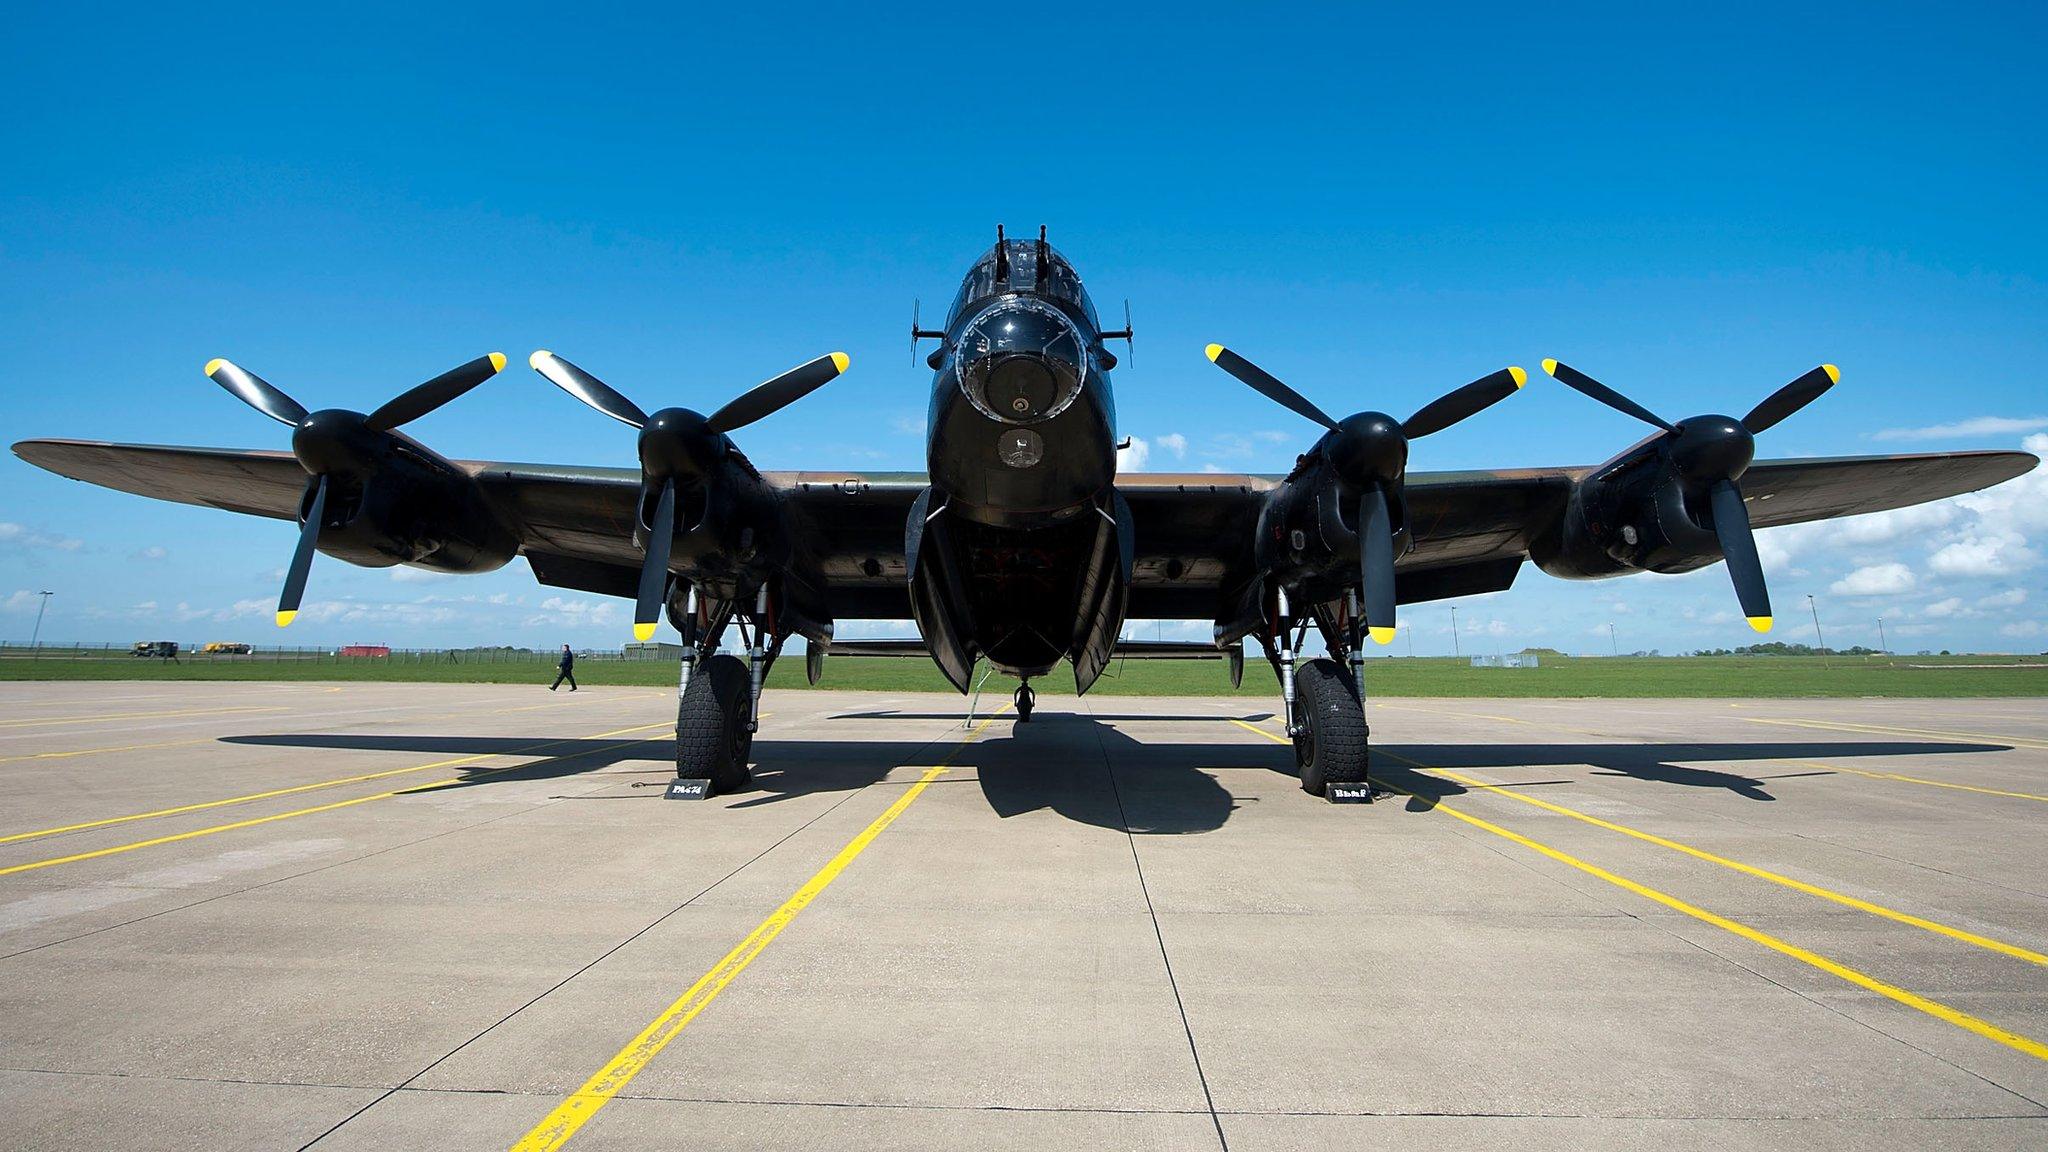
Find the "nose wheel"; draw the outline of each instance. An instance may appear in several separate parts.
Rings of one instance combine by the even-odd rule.
[[[1020,722],[1029,722],[1035,703],[1035,694],[1028,683],[1020,684],[1013,695],[1013,705],[1016,711]]]

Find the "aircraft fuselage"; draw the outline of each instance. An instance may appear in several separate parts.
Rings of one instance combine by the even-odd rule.
[[[1130,550],[1128,516],[1115,494],[1116,434],[1110,371],[1115,365],[1094,307],[1070,265],[1042,241],[1001,241],[970,269],[947,315],[940,346],[928,359],[935,372],[929,413],[928,468],[932,488],[911,525],[913,608],[942,668],[959,684],[977,656],[1016,676],[1042,675],[1063,658],[1074,659],[1083,684],[1094,679],[1090,650],[1112,644],[1122,619]]]

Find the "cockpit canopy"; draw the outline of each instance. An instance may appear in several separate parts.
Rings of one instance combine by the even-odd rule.
[[[1044,246],[1047,257],[1044,278],[1040,280],[1038,253],[1040,241],[1006,240],[990,248],[968,272],[947,314],[947,327],[951,327],[971,305],[980,300],[1006,292],[1035,293],[1064,302],[1079,311],[1091,329],[1100,331],[1099,318],[1078,275],[1066,258],[1048,244]],[[999,285],[997,275],[999,250],[1004,254],[1008,274]]]

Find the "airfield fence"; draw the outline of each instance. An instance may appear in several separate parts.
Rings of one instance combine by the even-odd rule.
[[[329,646],[252,646],[250,653],[203,653],[203,643],[188,645],[181,641],[176,660],[183,663],[219,663],[226,664],[277,663],[350,665],[381,664],[423,665],[432,664],[530,664],[550,667],[559,659],[559,650],[498,647],[447,649],[390,649],[387,654],[344,654],[340,648]],[[146,661],[161,657],[135,655],[132,645],[109,642],[99,643],[44,642],[33,646],[25,642],[0,640],[0,660],[101,661]],[[589,648],[575,651],[578,662],[624,662],[655,658],[655,654]]]

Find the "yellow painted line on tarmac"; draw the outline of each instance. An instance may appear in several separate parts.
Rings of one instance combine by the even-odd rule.
[[[537,1152],[559,1148],[638,1075],[670,1043],[810,904],[945,771],[953,758],[998,719],[1007,704],[967,733],[940,763],[925,769],[920,779],[840,851],[832,859],[582,1085],[512,1147],[512,1152]]]
[[[361,797],[116,846],[0,868],[0,876],[4,876],[104,857],[352,806],[401,795],[416,794],[494,774],[573,759],[607,749],[590,750],[482,771],[466,777],[454,777]],[[198,810],[267,797],[278,796],[349,781],[334,781],[120,818],[19,835],[8,839],[102,826],[132,820]],[[507,756],[573,741],[565,739],[514,751],[484,754],[352,778],[356,781]],[[669,726],[665,722],[609,731],[575,739],[598,739]],[[619,747],[647,741],[643,739],[620,742]]]
[[[237,706],[233,707],[108,714],[93,716],[58,718],[41,718],[0,721],[0,728],[44,725],[50,726],[106,722],[134,719],[165,718],[182,716],[285,711],[289,709],[284,706]]]
[[[1740,718],[1752,723],[1768,724],[1861,733],[1974,740],[2001,743],[2032,749],[2048,749],[2048,742],[2006,736],[1960,731],[1936,730],[1840,722],[1746,716]]]
[[[2048,802],[2048,796],[1953,783],[1896,773],[1879,772],[1819,761],[1793,761],[1797,765],[1857,775],[1869,778],[1959,790],[1988,795]],[[1628,742],[1632,737],[1574,728],[1549,721],[1531,721],[1514,718],[1396,705],[1375,705],[1381,707],[1443,715],[1488,719]],[[1874,733],[1890,731],[1900,734],[1945,736],[1951,738],[1966,738],[2025,744],[2011,737],[1995,737],[1964,733],[1937,733],[1903,729],[1895,730],[1871,729]],[[1747,716],[1741,718],[1752,722],[1823,728],[1830,727],[1825,722],[1813,721],[1779,720]],[[1841,725],[1834,730],[1862,732],[1866,729]],[[1715,745],[1702,743],[1695,746],[1710,750]],[[1731,708],[1742,706],[1730,703]]]
[[[1578,858],[1526,836],[1447,805],[1437,798],[1431,798],[1430,808],[1654,902],[1796,960],[1886,998],[2040,1060],[2048,1061],[2048,1044],[2002,1028],[1947,1005],[1877,979],[1841,963]],[[1231,721],[1279,743],[1291,743],[1288,739],[1241,721]],[[1412,796],[1417,794],[1379,782],[1393,791]]]
[[[1704,861],[1851,908],[2038,965],[2048,966],[2048,955],[1936,922],[1709,852],[1690,845],[1601,818],[1514,790],[1511,786],[1492,784],[1453,770],[1428,765],[1399,754],[1380,750],[1381,754],[1472,789],[1483,790]]]
[[[1829,763],[1810,761],[1800,762],[1803,766],[1850,773],[1875,779],[1905,782],[1916,784],[1971,792],[1988,795],[2048,802],[2048,796],[2022,792],[1995,789],[1893,773],[1878,772]]]
[[[0,764],[20,761],[68,758],[103,753],[149,750],[216,742],[218,737],[211,736],[187,740],[54,751],[0,757]],[[7,842],[0,838],[0,843]]]
[[[186,740],[42,752],[0,757],[0,764],[22,761],[70,758],[95,754],[150,750],[188,746],[218,741],[222,737],[210,736]],[[466,716],[476,714],[470,710],[464,709],[409,718],[404,723],[421,723],[456,716]],[[494,715],[567,706],[558,701],[542,704],[490,710],[483,714]],[[0,837],[0,844],[49,833],[38,832],[9,837]]]

